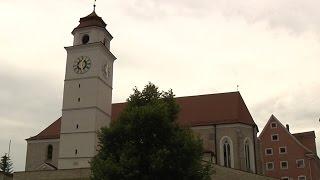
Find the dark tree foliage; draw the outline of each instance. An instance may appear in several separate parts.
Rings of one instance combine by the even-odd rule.
[[[174,95],[172,91],[164,92],[160,92],[154,84],[150,83],[140,92],[136,87],[133,94],[127,100],[127,106],[117,120],[113,122],[109,128],[102,128],[101,132],[99,136],[100,142],[100,151],[94,158],[91,163],[92,175],[92,179],[97,180],[161,180],[169,180],[173,179],[180,180],[199,180],[210,179],[210,166],[202,162],[202,141],[197,137],[187,128],[180,128],[175,121],[179,112],[179,108],[174,99]]]
[[[0,166],[0,171],[4,172],[6,174],[12,174],[13,170],[12,165],[13,165],[10,158],[6,153],[5,155],[1,157]]]

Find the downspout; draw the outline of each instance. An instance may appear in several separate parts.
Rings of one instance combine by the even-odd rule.
[[[312,176],[311,165],[311,158],[308,158],[309,162],[309,168],[310,180],[312,180]]]
[[[255,172],[253,173],[258,174],[257,171],[258,166],[257,168],[256,152],[257,154],[256,149],[256,145],[257,139],[255,137],[255,126],[253,126],[252,137],[253,135],[254,144],[253,142],[254,150],[254,158],[255,168]]]
[[[217,137],[216,124],[214,124],[215,136],[215,155],[216,153],[215,163],[218,164],[218,160],[217,162],[218,157],[217,146]]]

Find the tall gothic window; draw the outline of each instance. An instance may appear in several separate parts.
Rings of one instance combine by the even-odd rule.
[[[47,151],[47,160],[52,160],[53,148],[54,147],[50,144],[49,146],[48,144]]]
[[[233,146],[233,142],[231,138],[227,136],[223,136],[220,140],[219,147],[220,145],[219,152],[219,161],[221,166],[224,166],[230,168],[234,168],[234,159]]]
[[[231,156],[230,149],[230,145],[227,139],[225,139],[223,144],[223,148],[224,162],[224,166],[230,168],[231,166]]]
[[[249,172],[251,169],[250,154],[250,148],[248,140],[246,140],[244,145],[245,153],[245,162],[246,168]]]

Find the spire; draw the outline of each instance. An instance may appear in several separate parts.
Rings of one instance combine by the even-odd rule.
[[[80,23],[73,31],[73,33],[76,29],[85,28],[83,27],[88,27],[92,26],[104,28],[106,27],[106,24],[101,17],[100,17],[96,14],[95,9],[96,5],[94,3],[94,9],[92,13],[85,17],[81,18],[80,19]]]
[[[95,12],[96,4],[96,0],[94,0],[93,11],[94,12]]]

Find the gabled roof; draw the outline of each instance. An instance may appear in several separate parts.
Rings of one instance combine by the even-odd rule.
[[[305,132],[292,134],[295,138],[301,142],[304,146],[313,151],[313,153],[317,154],[315,139],[315,132],[313,131],[307,131],[309,132]]]
[[[50,139],[56,139],[60,138],[60,132],[61,122],[61,118],[58,119],[45,129],[37,135],[29,138],[25,140],[29,141],[27,140],[33,140]]]
[[[272,121],[276,121],[284,131],[288,134],[289,134],[290,137],[301,147],[309,153],[315,154],[312,152],[314,151],[312,151],[297,139],[294,135],[290,133],[284,125],[272,114],[267,123],[264,127],[261,133],[258,138],[259,139],[261,139],[265,131],[269,128],[270,128],[270,124]]]
[[[239,123],[257,127],[239,92],[231,92],[229,93],[211,94],[205,95],[182,97],[175,98],[180,107],[180,111],[177,120],[180,125],[185,126],[203,126],[221,124],[230,124]],[[57,121],[52,124],[47,128],[37,135],[26,140],[48,139],[59,138],[60,132],[60,117]],[[116,120],[124,109],[127,103],[117,103],[112,105],[112,121]]]
[[[198,126],[219,124],[223,124],[240,123],[249,125],[256,126],[256,125],[239,92],[229,92],[231,93],[209,94],[207,95],[191,96],[174,98],[180,107],[180,111],[177,120],[180,125],[185,126]],[[112,119],[116,120],[125,107],[127,103],[118,103],[112,105]]]
[[[52,170],[50,171],[57,170],[57,167],[56,167],[50,163],[46,162],[42,164],[37,168],[35,169],[39,171],[44,171],[44,170],[48,171]]]

